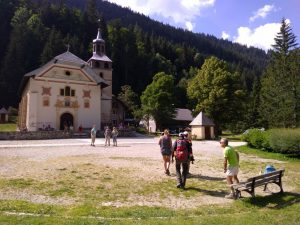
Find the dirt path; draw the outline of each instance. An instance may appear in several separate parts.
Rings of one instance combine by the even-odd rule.
[[[99,170],[104,170],[108,169],[121,171],[131,171],[124,174],[125,179],[134,181],[134,183],[148,183],[152,185],[156,182],[168,182],[175,187],[176,182],[174,165],[171,165],[171,177],[166,177],[163,172],[163,166],[158,144],[158,138],[119,138],[117,147],[110,146],[105,148],[103,139],[96,139],[96,148],[89,145],[90,139],[84,139],[48,140],[28,141],[4,141],[0,142],[0,176],[4,179],[29,179],[38,180],[41,182],[49,183],[61,177],[61,172],[65,170],[72,171],[78,171],[85,166],[93,165],[93,167],[82,169],[83,176],[90,176],[90,174],[98,174]],[[184,207],[193,208],[205,204],[224,204],[232,201],[224,198],[226,187],[222,170],[222,151],[217,141],[193,141],[193,149],[196,161],[191,167],[192,178],[187,181],[187,190],[197,190],[200,194],[193,198],[186,198],[184,195],[165,197],[163,201],[161,196],[157,196],[155,192],[145,195],[131,193],[126,197],[126,201],[103,201],[101,205],[124,206],[142,205],[151,206],[161,206],[177,208]],[[39,203],[60,204],[73,204],[81,200],[78,198],[56,198],[30,192],[9,190],[0,188],[0,199],[20,199]],[[240,176],[241,180],[245,177],[249,176],[249,170],[244,173],[242,169]],[[240,142],[232,142],[231,145],[235,146],[245,144]],[[218,187],[209,187],[209,182],[215,182]],[[243,155],[241,160],[254,160]],[[95,181],[88,180],[90,186],[96,185]],[[199,183],[204,186],[193,186]]]

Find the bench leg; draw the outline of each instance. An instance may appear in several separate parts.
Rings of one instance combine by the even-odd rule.
[[[235,199],[238,199],[242,197],[241,195],[241,191],[237,190],[235,192]]]

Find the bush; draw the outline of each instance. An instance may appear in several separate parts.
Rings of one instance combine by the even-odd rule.
[[[136,132],[143,134],[148,134],[148,132],[146,128],[142,127],[137,127],[136,130]]]
[[[273,129],[271,130],[270,131],[270,135],[269,140],[271,149],[275,152],[277,152],[287,154],[291,154],[300,155],[300,129]]]
[[[241,139],[244,141],[248,142],[248,145],[255,148],[262,149],[268,149],[270,148],[269,141],[269,133],[265,131],[262,129],[251,129],[249,130],[248,130],[243,134]]]

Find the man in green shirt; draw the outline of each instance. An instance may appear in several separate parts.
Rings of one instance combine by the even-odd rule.
[[[225,198],[229,198],[231,199],[235,198],[234,191],[232,187],[231,186],[233,183],[234,180],[237,183],[239,183],[239,180],[237,176],[239,171],[239,156],[237,152],[230,146],[228,144],[228,139],[224,138],[222,138],[220,142],[221,147],[223,148],[224,160],[224,173],[226,173],[227,177],[226,176],[227,183],[230,187],[231,193],[225,196]]]

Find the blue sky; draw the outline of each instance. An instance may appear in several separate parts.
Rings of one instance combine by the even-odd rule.
[[[124,7],[128,7],[135,11],[146,15],[153,19],[176,27],[180,27],[198,33],[202,33],[214,35],[218,38],[222,38],[245,45],[257,47],[266,50],[270,49],[274,41],[274,37],[279,31],[281,20],[284,16],[291,25],[293,32],[297,37],[297,42],[300,43],[300,0],[125,0],[107,0]]]

